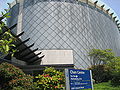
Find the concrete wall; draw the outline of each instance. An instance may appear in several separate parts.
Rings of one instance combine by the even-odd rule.
[[[45,55],[43,59],[42,60],[41,65],[45,65],[54,64],[73,64],[73,54],[72,50],[42,50],[42,54]]]

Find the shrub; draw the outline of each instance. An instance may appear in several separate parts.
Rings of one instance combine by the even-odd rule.
[[[64,86],[65,80],[65,78],[63,72],[58,71],[51,67],[50,68],[46,68],[43,72],[44,72],[41,76],[39,73],[39,75],[35,77],[36,81],[37,84],[39,89],[42,90],[63,90],[65,85]]]
[[[1,80],[0,88],[6,90],[13,90],[13,88],[20,88],[18,87],[23,88],[25,89],[23,90],[27,90],[32,88],[33,79],[32,76],[28,75],[27,75],[20,69],[11,64],[6,63],[2,63],[1,65],[0,63],[0,82]]]
[[[115,58],[108,62],[106,66],[110,68],[111,68],[111,74],[112,76],[111,83],[113,86],[117,86],[120,85],[120,57],[115,57]]]
[[[113,77],[111,81],[111,85],[116,86],[120,86],[120,71],[115,73],[114,72]]]
[[[93,78],[95,81],[95,83],[105,82],[110,80],[112,76],[111,75],[110,68],[105,66],[106,65],[94,65],[89,68],[87,69],[92,70],[92,74]]]

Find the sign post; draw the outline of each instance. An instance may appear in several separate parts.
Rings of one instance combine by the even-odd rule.
[[[93,84],[92,79],[92,75],[90,70],[86,70],[72,69],[65,69],[66,83],[66,90],[76,90],[87,89],[91,88],[93,90]]]
[[[93,84],[92,75],[92,71],[90,70],[91,82],[92,88],[90,89],[94,90]]]

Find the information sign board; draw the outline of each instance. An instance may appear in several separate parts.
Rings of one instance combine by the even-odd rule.
[[[86,89],[90,88],[93,89],[93,85],[92,80],[91,71],[90,70],[86,70],[72,69],[67,69],[65,70],[66,78],[66,84],[67,88],[66,86],[67,90],[75,90]]]

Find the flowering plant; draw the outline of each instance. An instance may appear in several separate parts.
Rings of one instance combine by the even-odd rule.
[[[63,72],[58,71],[51,67],[50,68],[46,68],[43,72],[44,72],[41,76],[39,73],[39,75],[34,78],[36,78],[36,82],[38,86],[39,89],[44,90],[63,90],[65,87],[64,82],[65,84],[65,78]]]
[[[29,75],[27,75],[20,69],[11,64],[7,63],[4,63],[0,64],[0,82],[1,80],[0,85],[0,90],[16,90],[12,88],[16,88],[20,87],[24,89],[24,90],[28,90],[32,89],[33,79],[33,77]]]

